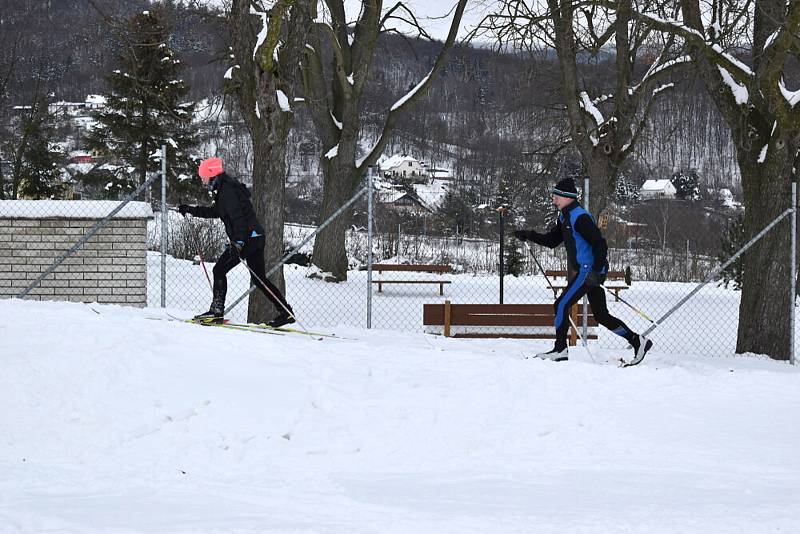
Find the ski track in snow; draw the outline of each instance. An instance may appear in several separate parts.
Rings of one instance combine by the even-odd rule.
[[[800,437],[794,408],[800,401],[798,372],[786,364],[753,357],[704,358],[654,352],[639,367],[620,369],[614,364],[619,351],[594,349],[597,365],[578,346],[566,365],[519,358],[549,345],[547,341],[467,340],[346,327],[333,330],[356,340],[314,340],[298,335],[272,336],[149,319],[186,311],[0,299],[0,314],[11,319],[0,325],[0,401],[4,408],[0,417],[0,532],[137,533],[311,533],[750,532],[799,531],[800,515],[794,504],[800,497]]]

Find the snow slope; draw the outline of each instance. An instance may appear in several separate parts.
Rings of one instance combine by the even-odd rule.
[[[150,319],[164,316],[163,310],[0,299],[0,429],[0,533],[334,533],[799,532],[800,462],[796,408],[800,402],[800,380],[796,368],[755,357],[701,358],[655,353],[640,367],[619,370],[612,362],[591,363],[580,348],[566,364],[521,359],[520,355],[545,347],[547,342],[446,339],[410,333],[341,329],[337,333],[355,340],[257,334]],[[611,358],[611,351],[595,350],[595,357]]]

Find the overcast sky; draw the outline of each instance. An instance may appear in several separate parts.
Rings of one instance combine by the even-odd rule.
[[[420,23],[433,38],[441,40],[445,39],[449,30],[453,9],[456,4],[456,0],[405,0],[404,4],[412,10]],[[466,36],[482,19],[489,10],[492,2],[488,0],[470,0],[467,5],[459,34],[459,38]],[[357,0],[344,0],[349,20],[355,20],[359,13],[361,2]],[[219,6],[229,5],[231,0],[207,0],[208,4]],[[398,2],[390,0],[384,2],[384,12],[389,10]],[[403,33],[411,33],[411,28],[403,28],[402,22],[396,20],[394,28],[407,30]]]

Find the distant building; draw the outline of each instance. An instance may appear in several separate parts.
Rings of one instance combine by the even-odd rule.
[[[381,175],[387,178],[416,178],[427,177],[427,172],[420,161],[410,156],[404,155],[394,155],[380,164]]]
[[[396,212],[417,215],[424,215],[433,213],[433,210],[418,198],[407,192],[399,190],[383,190],[375,193],[376,198],[378,203]]]
[[[86,106],[85,102],[72,102],[60,101],[48,104],[48,109],[49,113],[53,114],[74,115],[82,111]]]
[[[97,109],[101,109],[105,107],[107,102],[105,97],[101,95],[90,94],[86,96],[85,103],[85,108],[90,110]]]
[[[673,199],[676,197],[677,191],[669,179],[664,179],[662,180],[647,180],[642,186],[640,190],[640,196],[642,200],[665,199]]]
[[[72,151],[69,155],[70,159],[70,163],[76,164],[80,164],[93,163],[94,158],[92,154],[88,152],[84,151]]]
[[[452,180],[432,179],[423,184],[413,184],[412,186],[417,197],[429,208],[438,208],[442,203],[452,185]]]

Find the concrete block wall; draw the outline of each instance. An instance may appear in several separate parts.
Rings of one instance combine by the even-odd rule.
[[[146,305],[147,272],[146,261],[147,217],[113,218],[80,249],[66,260],[27,295],[27,299],[109,303],[115,303],[142,307]],[[98,213],[98,218],[50,216],[47,209],[43,216],[27,218],[5,215],[0,205],[0,298],[15,297],[85,235],[101,218]]]

